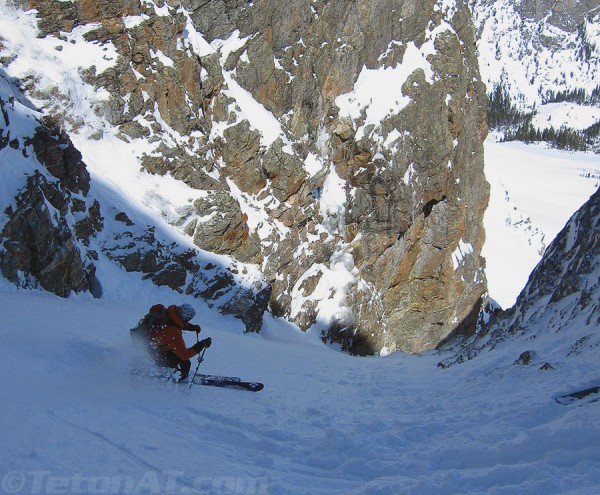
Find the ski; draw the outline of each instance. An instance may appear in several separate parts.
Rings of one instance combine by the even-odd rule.
[[[562,405],[567,405],[571,404],[576,401],[583,399],[591,395],[594,395],[600,393],[600,386],[596,386],[583,390],[560,396],[555,398],[556,402]],[[596,398],[592,401],[600,400],[600,398]]]
[[[131,370],[132,377],[137,378],[141,378],[155,380],[161,382],[182,385],[189,385],[187,384],[210,386],[243,390],[258,392],[264,388],[264,384],[259,382],[242,381],[239,377],[224,376],[207,374],[197,374],[192,382],[190,377],[180,382],[176,376],[164,373],[160,373],[150,372],[146,370]]]
[[[199,385],[236,389],[257,392],[264,388],[264,384],[257,382],[251,382],[241,381],[241,379],[236,377],[228,377],[198,374],[192,383]]]
[[[197,380],[199,378],[210,380],[221,380],[226,381],[241,382],[241,379],[238,377],[222,376],[218,375],[204,374],[197,374],[196,376]]]

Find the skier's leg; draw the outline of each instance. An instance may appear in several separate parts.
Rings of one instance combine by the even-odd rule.
[[[165,352],[158,353],[155,359],[156,364],[161,367],[171,368],[176,370],[180,372],[180,376],[179,381],[185,380],[188,377],[191,366],[191,360],[182,361],[173,351],[167,351]]]
[[[157,366],[169,368],[178,369],[179,367],[180,360],[173,351],[168,351],[164,352],[160,352],[155,355],[155,362]]]
[[[188,377],[191,367],[191,362],[190,360],[182,361],[180,359],[179,364],[179,370],[181,374],[180,381],[184,380]]]

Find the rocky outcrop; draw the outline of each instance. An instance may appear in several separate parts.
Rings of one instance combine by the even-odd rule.
[[[3,212],[4,221],[0,223],[0,269],[4,277],[20,286],[38,286],[64,297],[72,291],[79,292],[87,291],[99,296],[102,290],[95,277],[93,254],[86,249],[91,236],[102,229],[102,220],[97,202],[87,196],[90,178],[78,152],[64,132],[38,123],[32,123],[36,130],[32,136],[21,135],[17,130],[33,125],[25,122],[17,107],[22,104],[12,96],[5,101],[4,92],[0,98],[0,107],[4,120],[0,134],[11,136],[11,123],[16,130],[6,144],[0,144],[0,153],[4,147],[3,164],[7,167],[15,167],[31,153],[44,167],[27,176],[24,184],[13,201]]]
[[[29,179],[26,187],[16,199],[15,209],[5,212],[11,218],[0,234],[0,242],[4,250],[0,254],[0,269],[7,279],[21,286],[34,286],[38,284],[43,288],[65,298],[71,291],[78,292],[90,291],[95,293],[97,289],[94,276],[95,269],[91,259],[84,259],[76,238],[60,211],[52,204],[52,200],[62,199],[58,189],[41,174],[37,174]]]
[[[220,254],[232,254],[241,262],[256,263],[262,261],[259,241],[256,234],[250,235],[247,223],[248,218],[246,214],[242,213],[238,202],[229,195],[223,192],[216,192],[195,201],[190,211],[193,218],[185,227],[185,232],[193,238],[195,244],[206,250]],[[198,217],[207,218],[203,221],[198,221]]]
[[[110,95],[95,102],[94,113],[106,122],[89,135],[101,140],[105,132],[116,132],[126,143],[142,139],[153,146],[138,161],[150,174],[169,174],[206,193],[182,210],[174,222],[201,247],[258,265],[270,284],[270,311],[306,329],[311,328],[349,352],[364,354],[396,349],[416,352],[434,346],[458,326],[470,333],[486,285],[479,253],[484,240],[482,218],[489,192],[483,173],[483,140],[485,136],[485,91],[479,77],[470,14],[465,2],[409,1],[303,2],[166,0],[30,1],[38,10],[43,34],[59,36],[79,25],[88,25],[85,38],[114,49],[118,56],[112,66],[101,71],[90,68],[82,72],[86,82]],[[71,133],[79,130],[66,118],[64,124]]]
[[[66,2],[59,0],[18,0],[22,6],[36,9],[39,14],[39,26],[42,36],[49,34],[56,34],[61,32],[71,32],[76,26],[99,21],[106,24],[110,24],[124,15],[128,15],[140,13],[140,0],[101,0],[97,1],[91,0],[70,1]]]
[[[535,345],[536,339],[546,333],[573,333],[579,338],[572,338],[570,347],[564,347],[569,338],[563,337],[563,357],[579,354],[587,348],[595,352],[600,343],[600,337],[597,330],[600,324],[600,302],[598,298],[600,286],[600,188],[573,216],[551,244],[531,275],[527,284],[510,310],[498,313],[472,338],[458,336],[445,344],[449,347],[455,346],[460,349],[456,354],[440,363],[440,367],[448,367],[473,358],[485,351],[494,349],[506,340],[523,336],[530,345]],[[517,364],[529,365],[536,351],[530,350],[522,354]]]
[[[524,0],[524,1],[516,3],[516,7],[523,17],[538,22],[546,18],[549,23],[566,31],[573,31],[580,27],[585,18],[593,9],[598,7],[597,3],[592,1],[558,0]]]
[[[185,249],[163,239],[169,238],[164,232],[157,236],[154,227],[137,225],[124,210],[114,213],[114,220],[102,216],[115,210],[111,205],[102,207],[92,193],[90,176],[81,155],[65,132],[44,121],[41,116],[21,94],[16,84],[0,72],[0,161],[3,166],[3,209],[0,219],[0,274],[20,287],[39,287],[63,297],[73,292],[88,292],[97,297],[102,295],[103,285],[96,275],[96,265],[102,256],[116,263],[129,272],[138,272],[158,286],[167,286],[176,291],[204,299],[212,307],[241,319],[248,331],[259,332],[270,295],[270,287],[259,274],[248,272],[247,268],[229,260],[220,260],[204,255],[196,249]]]
[[[102,251],[109,259],[118,263],[128,272],[138,272],[158,286],[166,286],[178,292],[194,295],[206,301],[210,307],[214,307],[225,314],[232,315],[242,320],[248,332],[260,332],[263,315],[267,307],[270,294],[270,286],[259,277],[249,275],[244,267],[233,262],[228,265],[206,259],[195,250],[182,248],[173,242],[167,244],[156,236],[155,228],[149,226],[142,228],[133,224],[124,212],[119,212],[114,217],[122,226],[117,228],[102,242]]]
[[[469,13],[461,4],[453,13],[443,12],[434,3],[362,2],[350,5],[340,3],[318,4],[259,2],[251,9],[212,1],[209,5],[189,2],[192,20],[209,39],[227,37],[222,26],[234,24],[249,41],[226,58],[225,70],[235,67],[237,81],[285,125],[286,132],[296,139],[306,136],[303,148],[295,152],[304,159],[313,152],[323,164],[322,174],[310,178],[300,170],[291,175],[305,181],[278,195],[275,181],[269,181],[270,194],[295,212],[284,224],[291,229],[276,249],[266,247],[265,271],[273,287],[271,306],[276,314],[289,318],[303,328],[322,325],[326,339],[338,342],[350,352],[371,353],[387,348],[417,351],[431,347],[461,323],[472,331],[485,282],[478,253],[484,240],[481,219],[489,194],[483,175],[482,141],[486,134],[484,87],[479,83]],[[398,97],[411,99],[400,111],[393,110],[380,121],[370,123],[368,103],[356,117],[340,110],[340,98],[352,91],[360,75],[379,68],[392,69],[401,65],[413,42],[422,48],[431,42],[431,54],[425,57],[434,75],[430,81],[422,70],[409,71]],[[323,206],[336,181],[339,189],[338,205]],[[267,175],[274,165],[269,151],[261,159]],[[237,169],[224,169],[237,184]],[[278,219],[281,209],[274,207],[268,213]],[[326,305],[338,305],[336,312],[327,310]],[[455,29],[443,29],[449,21]],[[339,269],[344,277],[334,276]]]

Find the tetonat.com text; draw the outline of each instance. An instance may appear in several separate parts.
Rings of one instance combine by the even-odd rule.
[[[151,470],[136,476],[91,476],[80,473],[68,475],[58,475],[48,471],[13,471],[3,475],[0,488],[2,494],[27,494],[34,495],[41,494],[45,495],[56,494],[94,494],[98,495],[111,494],[159,494],[163,495],[176,494],[225,495],[268,495],[269,479],[262,477],[226,477],[190,476],[182,471],[160,472]]]

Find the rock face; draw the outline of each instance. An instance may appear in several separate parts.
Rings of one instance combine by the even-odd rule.
[[[98,140],[113,132],[126,142],[143,139],[153,147],[138,159],[149,173],[171,176],[207,193],[172,220],[202,248],[259,265],[270,286],[269,310],[306,330],[310,328],[349,352],[367,354],[388,350],[420,351],[434,346],[457,327],[472,332],[486,284],[480,252],[484,239],[482,219],[489,195],[483,172],[483,140],[487,134],[485,89],[479,78],[470,10],[463,1],[361,0],[356,2],[152,0],[50,1],[29,0],[28,5],[37,8],[42,35],[59,37],[79,26],[86,25],[85,39],[114,49],[118,56],[110,68],[82,70],[84,80],[109,96],[96,102],[93,110],[103,123],[69,122],[68,103],[60,102],[64,126],[71,132],[86,132]],[[49,102],[49,111],[60,111]]]
[[[235,69],[236,82],[246,89],[281,122],[295,150],[283,151],[274,143],[260,159],[271,194],[280,204],[268,209],[269,216],[281,219],[289,230],[281,241],[264,247],[264,271],[273,287],[271,307],[275,314],[291,319],[302,328],[321,327],[327,338],[341,343],[345,349],[359,353],[379,352],[383,347],[413,351],[431,347],[462,322],[471,328],[485,284],[478,253],[484,240],[481,219],[489,195],[482,171],[482,141],[486,134],[484,89],[478,78],[469,13],[461,2],[451,13],[432,2],[364,2],[351,3],[256,2],[251,9],[242,2],[187,2],[195,27],[210,41],[229,37],[235,28],[246,41],[241,48],[222,57],[225,72]],[[405,105],[390,100],[390,110],[375,118],[377,103],[350,103],[362,79],[378,71],[406,70],[393,94],[408,101]],[[258,194],[260,174],[240,182],[238,171],[227,166],[223,171],[247,194]],[[321,172],[313,175],[302,169],[308,157],[317,157]],[[406,67],[418,47],[425,60],[422,67]],[[283,180],[278,169],[288,171]]]
[[[535,331],[559,333],[577,329],[577,334],[583,336],[572,342],[571,348],[565,351],[565,356],[580,353],[584,348],[593,349],[600,346],[600,336],[597,331],[600,324],[600,302],[598,298],[600,287],[600,189],[573,216],[551,244],[541,260],[532,273],[526,286],[520,294],[514,307],[507,311],[496,314],[476,337],[469,339],[460,338],[454,341],[463,347],[456,355],[439,364],[444,367],[463,362],[486,350],[491,350],[505,340],[522,335],[526,336],[529,345],[535,344],[537,336]],[[519,364],[528,364],[534,351],[528,351],[521,356]]]
[[[66,134],[46,123],[13,83],[0,72],[0,161],[3,167],[3,210],[0,216],[0,273],[19,287],[39,287],[63,297],[73,292],[88,292],[99,298],[103,293],[102,281],[96,277],[96,264],[102,255],[120,265],[128,272],[140,272],[155,284],[204,299],[212,307],[241,319],[247,331],[258,332],[270,295],[270,287],[261,276],[248,273],[234,262],[223,263],[208,259],[196,250],[183,248],[163,240],[165,236],[156,234],[154,227],[134,223],[124,211],[114,212],[114,206],[101,206],[91,192],[90,176],[80,153]],[[107,212],[114,215],[114,221],[103,217]],[[8,194],[12,189],[17,194],[11,199]]]
[[[597,1],[591,0],[561,0],[557,1],[553,0],[525,0],[515,4],[517,10],[521,13],[524,18],[538,21],[547,18],[549,23],[567,31],[572,31],[579,27],[587,14],[598,7]]]
[[[30,137],[15,132],[11,133],[11,123],[17,129],[33,125],[19,121],[24,119],[18,108],[23,105],[12,96],[8,99],[5,92],[0,98],[0,108],[3,118],[0,135],[7,137],[0,142],[3,166],[18,168],[21,160],[30,154],[46,166],[43,171],[37,170],[26,178],[25,183],[14,200],[3,213],[4,221],[0,223],[0,270],[7,279],[21,286],[34,286],[38,284],[44,289],[65,297],[72,291],[78,292],[87,291],[99,295],[100,290],[95,277],[95,269],[92,258],[85,248],[90,237],[103,227],[98,203],[86,196],[89,190],[89,175],[81,159],[81,154],[76,150],[66,134],[50,127],[34,123],[35,131]],[[5,175],[4,180],[11,181]]]

